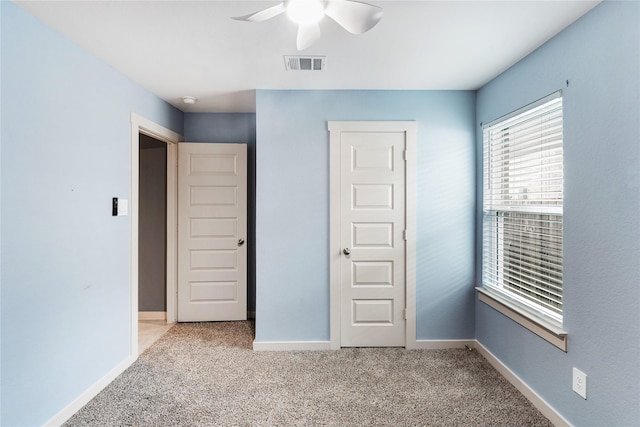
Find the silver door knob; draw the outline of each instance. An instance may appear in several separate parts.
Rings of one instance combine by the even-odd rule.
[[[343,251],[344,255],[350,255],[351,252],[349,248],[344,248]]]

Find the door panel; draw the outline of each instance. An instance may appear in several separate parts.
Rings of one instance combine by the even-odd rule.
[[[341,346],[405,346],[405,244],[404,240],[405,220],[405,132],[390,132],[352,131],[340,133],[341,164],[340,169],[340,221],[341,245],[350,253],[341,255],[340,267],[341,293]]]
[[[390,222],[384,223],[353,223],[353,242],[352,246],[356,248],[362,247],[383,248],[389,248],[393,247],[393,230],[394,224]]]
[[[179,147],[178,176],[178,318],[179,322],[246,320],[246,273],[247,251],[244,242],[246,238],[246,215],[247,171],[246,144],[222,144],[180,143]]]
[[[353,267],[353,279],[352,286],[393,286],[393,263],[390,261],[357,261],[352,263]]]
[[[352,300],[352,325],[372,326],[376,325],[381,326],[393,326],[394,318],[393,311],[394,307],[393,300],[375,299],[377,300]]]

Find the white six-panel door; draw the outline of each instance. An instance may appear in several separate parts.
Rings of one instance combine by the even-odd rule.
[[[178,322],[245,320],[247,307],[246,267],[247,257],[246,233],[247,227],[247,146],[243,144],[224,144],[180,143],[178,154]]]
[[[405,346],[406,324],[406,272],[405,163],[406,133],[402,131],[370,131],[365,128],[360,130],[341,131],[337,135],[332,132],[332,138],[339,138],[340,152],[340,254],[340,346]]]

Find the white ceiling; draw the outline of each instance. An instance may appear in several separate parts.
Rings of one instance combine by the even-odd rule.
[[[296,26],[284,15],[259,23],[240,22],[229,18],[244,15],[278,3],[269,1],[50,1],[16,1],[18,5],[164,100],[186,112],[255,112],[255,89],[405,89],[456,90],[477,89],[534,50],[596,5],[600,1],[369,1],[384,8],[384,16],[378,25],[364,35],[351,35],[327,17],[321,23],[322,38],[302,53],[296,50]],[[327,55],[327,70],[320,72],[285,71],[283,55]],[[190,106],[182,103],[182,96],[196,96],[199,102]]]

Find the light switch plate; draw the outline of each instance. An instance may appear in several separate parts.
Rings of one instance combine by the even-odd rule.
[[[128,200],[126,199],[118,199],[118,203],[117,207],[118,211],[118,216],[124,216],[128,215]]]

